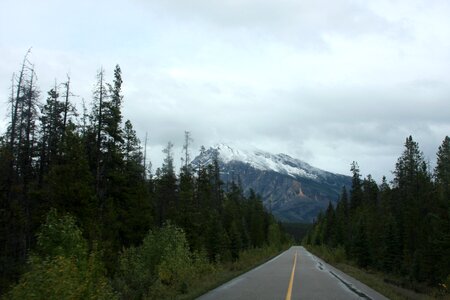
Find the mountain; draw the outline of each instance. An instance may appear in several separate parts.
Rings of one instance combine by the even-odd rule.
[[[217,155],[221,172],[221,178],[225,183],[233,181],[240,183],[245,191],[252,189],[262,197],[265,207],[273,213],[278,220],[286,222],[312,222],[320,211],[324,211],[330,202],[336,203],[343,186],[351,186],[351,177],[325,171],[314,167],[302,161],[285,154],[273,154],[259,150],[245,150],[233,148],[225,144],[219,144],[204,151],[192,161],[194,166],[211,164],[216,154]]]

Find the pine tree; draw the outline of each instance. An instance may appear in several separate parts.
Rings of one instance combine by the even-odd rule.
[[[356,233],[353,240],[353,244],[352,251],[358,265],[359,266],[365,268],[371,263],[371,259],[370,255],[368,242],[366,225],[362,217],[355,224],[356,228],[355,231]]]
[[[76,114],[75,109],[70,102],[69,97],[71,96],[70,87],[70,78],[67,74],[67,81],[63,84],[65,88],[64,102],[63,107],[63,122],[62,131],[63,133],[62,138],[62,142],[64,142],[65,136],[65,132],[68,124],[70,120],[70,113]]]
[[[237,220],[233,221],[231,225],[228,233],[230,241],[230,252],[232,260],[235,261],[239,259],[240,252],[242,248],[242,244],[241,233],[239,230],[239,226],[237,224]],[[258,243],[257,239],[255,242]]]
[[[208,255],[210,261],[217,262],[226,261],[230,259],[232,255],[236,255],[237,252],[231,253],[231,240],[221,221],[220,216],[216,211],[212,211],[212,213],[210,213],[208,222],[203,224],[207,228],[206,233],[204,230],[203,234],[205,239],[203,243],[206,248]],[[232,241],[236,243],[236,240]]]
[[[76,131],[75,125],[69,121],[66,130],[64,142],[60,146],[61,156],[58,164],[52,165],[45,180],[44,196],[48,201],[48,208],[52,207],[61,212],[69,213],[80,220],[85,233],[91,239],[98,239],[98,200],[95,193],[95,181],[90,171],[82,138]]]
[[[222,188],[223,182],[221,181],[220,174],[220,168],[219,164],[218,151],[215,151],[213,157],[213,163],[212,163],[210,172],[211,178],[212,189],[214,197],[213,202],[213,206],[220,211],[222,208],[222,201],[223,197],[222,192]]]
[[[348,227],[349,219],[348,196],[347,191],[345,185],[342,189],[342,192],[336,208],[336,229],[335,227],[336,235],[336,244],[343,246],[348,250],[349,247],[348,242]]]
[[[159,226],[162,226],[166,220],[170,220],[175,221],[177,205],[177,195],[176,191],[177,187],[176,178],[174,168],[173,155],[172,151],[173,145],[171,142],[168,142],[167,147],[162,151],[166,156],[162,167],[159,175],[156,180],[157,205],[158,209],[158,218],[157,218]]]
[[[436,271],[438,278],[443,279],[448,278],[450,271],[450,188],[450,138],[446,136],[439,148],[437,154],[437,162],[434,174],[436,185],[436,196],[438,201],[438,205],[433,224],[436,226],[433,226],[434,239],[432,241],[432,246],[435,251],[435,256],[439,259],[434,263],[440,267]]]
[[[212,207],[211,201],[212,193],[212,187],[210,183],[210,176],[208,170],[208,166],[200,166],[197,171],[196,198],[196,208],[200,210],[208,209]]]
[[[104,198],[104,187],[102,186],[103,166],[103,156],[104,148],[103,148],[105,137],[104,133],[105,127],[105,108],[108,96],[105,79],[105,72],[102,67],[97,73],[97,81],[94,93],[93,111],[91,117],[92,134],[95,134],[95,146],[91,149],[95,149],[92,156],[95,170],[96,188],[96,193],[102,202]],[[101,204],[103,207],[104,203]]]
[[[0,289],[9,284],[11,280],[16,279],[20,268],[25,262],[29,250],[35,243],[34,232],[39,224],[41,203],[36,195],[39,192],[35,189],[38,156],[39,152],[38,145],[38,109],[40,92],[36,84],[37,78],[33,64],[28,60],[29,50],[25,56],[18,76],[13,75],[10,100],[10,121],[7,128],[6,134],[2,139],[1,144],[0,159],[2,167],[1,182],[1,219],[0,224],[1,228],[0,269]]]
[[[406,140],[405,145],[405,149],[401,157],[398,159],[394,173],[395,176],[394,181],[395,186],[398,188],[403,197],[407,200],[412,198],[417,187],[417,181],[419,173],[423,171],[422,168],[424,162],[423,155],[419,148],[418,144],[412,139],[412,136],[409,136]]]
[[[437,162],[434,175],[438,189],[439,197],[444,200],[446,199],[450,199],[450,139],[447,135],[439,147],[437,154]],[[449,205],[448,200],[446,204]]]
[[[32,65],[25,56],[24,62],[18,80],[16,87],[17,92],[15,99],[11,99],[12,107],[12,113],[11,124],[9,124],[7,134],[10,142],[8,151],[9,167],[9,175],[6,184],[6,196],[9,208],[12,212],[11,217],[11,240],[7,243],[10,243],[14,253],[13,257],[20,263],[24,262],[28,251],[34,241],[34,230],[36,230],[38,225],[34,216],[34,212],[39,210],[39,202],[32,199],[31,195],[33,192],[34,174],[36,170],[35,162],[37,159],[37,135],[38,103],[40,92],[36,84],[36,74]]]
[[[363,180],[362,185],[362,187],[364,192],[363,199],[363,203],[366,205],[372,206],[375,210],[377,208],[378,204],[378,197],[379,189],[377,184],[373,179],[371,175],[370,174]]]
[[[423,202],[422,198],[427,194],[427,186],[429,187],[430,179],[428,175],[422,153],[419,148],[418,144],[409,136],[406,140],[405,145],[405,149],[402,155],[398,160],[396,165],[394,183],[398,191],[398,199],[400,207],[400,232],[403,244],[404,259],[403,263],[404,271],[413,274],[412,265],[413,267],[413,260],[417,259],[414,254],[421,242],[425,242],[421,226],[424,222]]]
[[[256,194],[253,190],[250,190],[250,194],[248,198],[248,202],[247,202],[249,213],[248,218],[249,222],[248,226],[250,235],[251,242],[253,247],[261,247],[265,241],[265,231],[266,231],[264,219],[264,210],[261,199]],[[237,223],[235,225],[237,229],[238,229]],[[230,235],[231,238],[231,232]]]
[[[65,128],[63,116],[64,110],[65,109],[64,104],[59,101],[59,91],[55,83],[55,88],[50,90],[48,93],[48,97],[46,103],[41,110],[42,114],[40,118],[41,124],[40,128],[41,134],[39,149],[40,147],[40,159],[39,163],[40,167],[39,174],[39,183],[41,187],[45,175],[47,174],[52,165],[57,164],[59,159],[61,142],[64,134]]]
[[[359,172],[360,172],[358,164],[354,161],[351,165],[352,179],[352,187],[350,193],[350,208],[351,212],[355,212],[356,209],[361,206],[362,202],[362,185],[360,176],[361,176]]]
[[[188,240],[193,248],[200,251],[200,241],[199,243],[200,228],[198,211],[195,205],[195,181],[190,160],[190,143],[193,142],[189,132],[185,131],[185,136],[183,148],[184,156],[182,159],[182,165],[179,177],[179,196],[180,206],[179,219],[177,223],[181,225],[185,229]]]
[[[324,243],[331,247],[335,247],[337,246],[336,237],[336,218],[335,211],[333,206],[330,201],[327,209],[325,213],[324,234]]]
[[[122,120],[121,107],[123,99],[122,90],[122,86],[123,82],[121,69],[119,65],[116,65],[114,72],[114,77],[113,84],[108,84],[109,94],[109,101],[105,102],[105,129],[107,136],[107,147],[108,151],[119,151],[123,143],[123,139],[121,126]]]
[[[383,226],[384,226],[383,230],[382,245],[381,265],[380,266],[381,270],[390,273],[399,273],[400,269],[402,254],[402,248],[400,243],[400,239],[396,221],[392,214],[389,214],[385,219]]]

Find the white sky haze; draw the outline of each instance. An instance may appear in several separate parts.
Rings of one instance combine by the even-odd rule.
[[[450,135],[450,0],[399,0],[395,1],[329,0],[232,0],[222,1],[200,0],[63,1],[1,0],[0,5],[0,87],[1,128],[4,132],[11,75],[17,71],[28,48],[33,47],[30,59],[35,65],[43,100],[56,80],[63,81],[70,73],[75,102],[91,101],[96,71],[103,66],[110,81],[116,63],[122,67],[124,84],[123,118],[131,120],[142,140],[148,131],[150,158],[155,167],[159,166],[162,156],[161,149],[170,140],[176,145],[175,154],[179,154],[185,130],[191,131],[194,141],[193,155],[203,145],[208,146],[221,142],[252,146],[275,153],[282,152],[329,171],[348,175],[351,161],[358,161],[363,174],[371,173],[378,182],[385,174],[389,179],[407,136],[412,135],[433,165],[438,147],[446,135]]]

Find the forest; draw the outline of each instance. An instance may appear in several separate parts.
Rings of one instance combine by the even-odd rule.
[[[350,191],[343,189],[340,199],[336,207],[330,204],[326,212],[319,215],[304,241],[306,245],[326,247],[335,254],[354,262],[358,267],[377,270],[387,274],[393,274],[402,278],[412,287],[418,282],[447,290],[450,283],[450,139],[447,135],[437,151],[437,163],[432,171],[417,143],[410,136],[405,140],[404,149],[395,166],[393,182],[388,183],[385,177],[379,186],[370,175],[363,179],[356,161],[351,165],[352,177],[352,186]]]
[[[194,283],[210,276],[223,264],[236,262],[256,249],[271,249],[267,253],[275,254],[290,241],[278,222],[264,209],[260,197],[253,192],[245,194],[239,184],[233,182],[226,185],[221,181],[217,156],[212,164],[192,166],[190,156],[191,133],[184,132],[183,159],[180,170],[175,170],[172,143],[166,144],[164,164],[151,175],[149,171],[145,148],[141,143],[131,122],[123,119],[121,110],[124,102],[122,73],[119,65],[115,67],[111,82],[107,78],[105,70],[98,71],[90,105],[84,104],[80,112],[74,104],[70,78],[42,93],[38,86],[34,67],[26,55],[18,72],[13,75],[9,100],[8,126],[0,141],[0,294],[6,299],[156,299],[171,298],[188,292]]]

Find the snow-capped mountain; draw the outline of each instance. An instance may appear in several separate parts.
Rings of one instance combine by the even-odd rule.
[[[295,221],[310,222],[316,217],[318,213],[326,208],[329,202],[336,202],[343,186],[350,186],[350,177],[329,172],[316,168],[300,160],[291,157],[285,154],[273,154],[259,150],[244,150],[224,144],[219,144],[204,151],[192,161],[194,165],[206,165],[211,163],[217,154],[221,171],[221,177],[224,182],[235,181],[240,181],[245,191],[251,189],[262,196],[265,206],[281,221]]]

